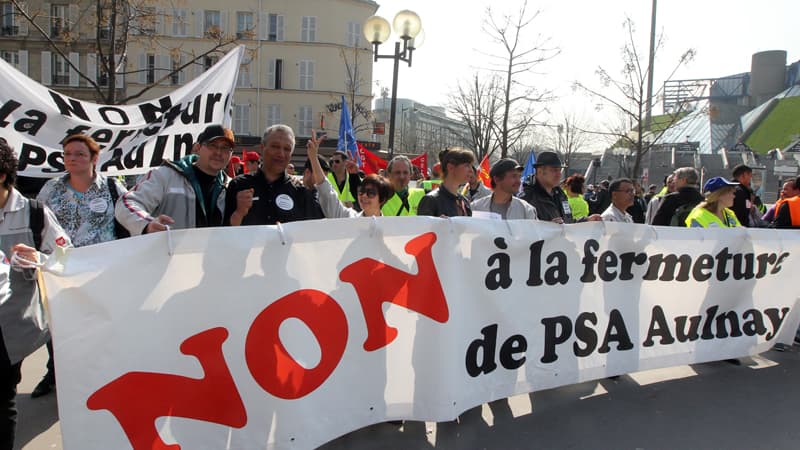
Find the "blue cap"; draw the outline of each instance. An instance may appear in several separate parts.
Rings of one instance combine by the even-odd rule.
[[[738,186],[741,183],[733,182],[728,180],[723,177],[714,177],[708,180],[707,180],[703,187],[703,191],[706,193],[710,193],[718,190],[721,188],[729,186],[732,187]]]

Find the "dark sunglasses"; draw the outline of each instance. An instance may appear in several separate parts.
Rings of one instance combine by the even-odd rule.
[[[361,195],[365,195],[369,198],[373,198],[377,196],[378,194],[377,190],[371,189],[365,189],[359,188],[358,190],[358,194]]]
[[[332,159],[331,162],[331,164],[339,164],[343,162],[342,160]]]

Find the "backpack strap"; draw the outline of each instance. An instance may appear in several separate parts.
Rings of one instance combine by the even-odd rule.
[[[42,232],[44,228],[44,205],[38,200],[32,198],[29,202],[29,227],[33,234],[34,245],[37,250],[41,250],[42,238]]]
[[[112,177],[107,177],[107,184],[110,194],[112,202],[112,209],[114,208],[119,198],[119,194],[117,188],[116,183]],[[114,224],[115,238],[120,239],[130,237],[130,232],[121,224],[114,218]]]

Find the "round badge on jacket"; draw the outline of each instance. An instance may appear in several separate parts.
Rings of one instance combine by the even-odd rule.
[[[292,210],[294,206],[294,202],[292,198],[286,194],[279,194],[276,199],[276,204],[279,208],[283,210],[288,211]]]
[[[92,212],[97,213],[102,213],[106,212],[108,208],[108,204],[106,200],[101,198],[95,198],[89,203],[89,207]]]

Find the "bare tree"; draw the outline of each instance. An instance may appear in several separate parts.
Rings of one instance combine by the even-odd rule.
[[[348,102],[351,122],[354,132],[356,133],[371,129],[371,124],[373,117],[371,105],[371,97],[360,94],[361,90],[367,90],[370,83],[363,76],[360,58],[360,52],[364,50],[354,46],[347,49],[340,49],[340,55],[344,62],[346,71],[345,88],[345,97]],[[332,113],[342,108],[341,101],[337,101],[327,105],[328,112]],[[352,51],[352,55],[348,54]]]
[[[551,92],[542,91],[524,81],[525,75],[532,75],[537,67],[559,54],[558,48],[548,48],[549,39],[539,35],[533,40],[527,35],[541,11],[529,12],[526,0],[515,14],[504,14],[497,17],[491,7],[487,9],[483,30],[494,44],[498,45],[503,50],[498,54],[489,54],[489,70],[499,75],[502,79],[501,90],[501,99],[502,111],[499,123],[495,124],[502,157],[506,157],[510,148],[516,145],[524,135],[536,114],[535,107],[551,98]]]
[[[574,113],[563,113],[560,119],[552,123],[546,124],[547,130],[545,134],[545,142],[557,152],[561,155],[564,165],[569,168],[572,156],[590,142],[593,137],[587,130],[585,122]]]
[[[623,120],[608,124],[604,130],[592,132],[610,137],[616,141],[616,146],[629,149],[633,157],[633,167],[627,161],[623,171],[627,177],[635,178],[639,176],[643,157],[665,132],[684,116],[689,105],[685,103],[661,117],[658,125],[649,131],[645,131],[645,119],[648,113],[647,83],[649,71],[646,61],[647,53],[642,54],[636,46],[635,23],[627,17],[623,25],[627,35],[625,44],[622,49],[622,57],[623,67],[619,78],[613,77],[604,67],[598,67],[596,73],[602,85],[602,90],[590,87],[580,82],[575,82],[574,87],[601,101],[601,106],[609,105]],[[696,52],[693,48],[683,53],[667,79],[671,78],[680,67],[693,59]],[[656,51],[663,47],[663,33],[658,39]],[[653,95],[658,98],[663,93],[663,88]]]
[[[468,83],[459,83],[455,92],[450,95],[448,107],[453,114],[465,124],[469,132],[471,140],[471,147],[476,151],[478,159],[482,159],[485,155],[493,153],[500,146],[500,142],[497,138],[497,126],[502,112],[500,78],[495,75],[483,76],[476,72]]]
[[[218,26],[207,29],[204,35],[209,45],[206,50],[198,54],[182,51],[178,45],[170,47],[159,39],[156,24],[162,23],[167,14],[159,11],[145,0],[100,0],[82,1],[75,5],[76,16],[73,23],[58,24],[48,11],[32,8],[30,12],[19,0],[10,0],[18,12],[47,43],[50,49],[62,58],[64,62],[92,87],[99,102],[106,104],[123,104],[140,97],[156,86],[202,60],[207,56],[221,52],[238,40],[235,34],[225,33]],[[159,77],[136,92],[126,94],[117,83],[117,77],[139,72],[125,70],[125,61],[128,55],[128,48],[131,43],[148,40],[152,47],[159,47],[167,51],[175,60],[184,62],[159,71]],[[87,73],[71,61],[68,55],[72,47],[85,42],[97,55],[97,76]],[[91,27],[88,39],[81,39],[74,29],[79,22],[81,27]],[[41,22],[50,24],[49,29],[42,28]]]

